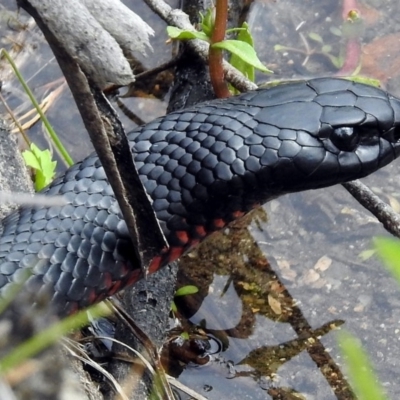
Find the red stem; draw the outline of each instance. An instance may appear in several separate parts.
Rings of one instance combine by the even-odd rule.
[[[223,52],[219,49],[215,49],[210,46],[209,55],[209,59],[210,79],[216,95],[219,98],[229,97],[230,93],[226,82],[224,78],[223,61]],[[228,14],[228,5],[227,0],[216,0],[216,14],[214,28],[211,40],[211,44],[220,42],[224,40],[225,36]]]

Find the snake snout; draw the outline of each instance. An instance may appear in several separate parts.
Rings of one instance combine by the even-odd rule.
[[[389,101],[394,113],[393,127],[391,131],[392,135],[393,135],[392,138],[393,142],[400,145],[400,99],[396,98],[392,96],[389,96]]]

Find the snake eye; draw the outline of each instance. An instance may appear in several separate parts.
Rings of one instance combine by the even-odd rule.
[[[359,135],[355,131],[353,127],[339,127],[334,129],[334,130],[330,136],[330,139],[337,148],[342,151],[350,151],[354,150],[358,143]]]

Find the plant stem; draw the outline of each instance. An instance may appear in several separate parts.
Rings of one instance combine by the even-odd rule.
[[[216,0],[216,11],[215,22],[209,52],[209,61],[210,77],[215,93],[218,98],[230,97],[228,86],[224,78],[223,61],[223,55],[222,50],[218,49],[212,47],[212,44],[220,42],[224,40],[225,36],[228,14],[228,7],[227,0]]]
[[[73,166],[74,162],[56,134],[49,122],[47,118],[41,109],[37,101],[29,87],[20,73],[17,67],[13,61],[11,57],[5,49],[0,49],[0,55],[5,57],[11,66],[14,72],[25,91],[30,99],[31,102],[35,107],[53,142],[64,159],[68,166]]]

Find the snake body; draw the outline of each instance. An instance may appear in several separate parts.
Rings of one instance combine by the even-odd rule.
[[[227,99],[210,101],[184,110],[172,113],[134,130],[128,136],[133,155],[142,183],[151,199],[154,210],[170,246],[169,250],[155,258],[150,267],[150,273],[180,256],[210,234],[268,200],[286,193],[319,188],[366,176],[396,158],[400,152],[400,101],[382,90],[361,84],[333,78],[321,78],[247,93]],[[93,154],[69,169],[42,192],[48,195],[63,195],[68,204],[63,206],[43,207],[21,207],[2,220],[0,227],[0,292],[4,297],[14,283],[22,282],[28,269],[32,273],[24,285],[25,290],[49,294],[53,305],[61,316],[104,299],[141,278],[139,266],[132,264],[133,252],[126,225],[98,157]]]

